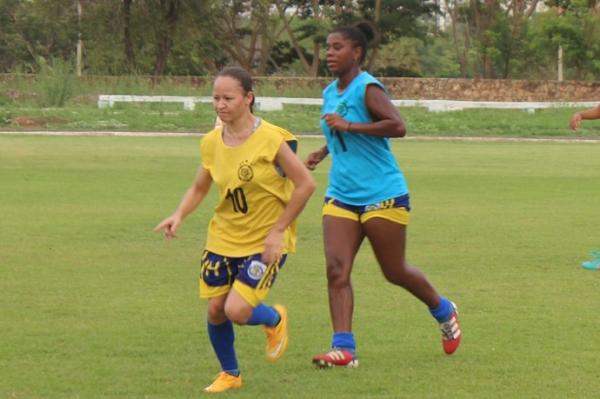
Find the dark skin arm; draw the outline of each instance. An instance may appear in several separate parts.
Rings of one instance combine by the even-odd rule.
[[[374,121],[371,123],[353,123],[344,119],[340,116],[336,114],[327,114],[322,117],[329,127],[333,130],[345,132],[359,132],[365,134],[382,137],[404,137],[406,134],[406,127],[398,111],[387,96],[381,87],[372,84],[367,87],[365,99],[367,108]]]
[[[304,163],[306,167],[310,170],[315,170],[316,166],[329,154],[327,146],[324,146],[320,148],[320,149],[309,154],[307,158]]]

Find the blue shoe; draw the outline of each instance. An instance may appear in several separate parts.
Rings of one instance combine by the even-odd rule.
[[[600,251],[596,250],[597,251],[592,251],[592,256],[594,259],[587,261],[583,262],[582,265],[583,268],[589,270],[600,270]]]

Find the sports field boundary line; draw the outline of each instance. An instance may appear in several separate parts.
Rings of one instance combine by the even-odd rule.
[[[43,136],[89,136],[87,137],[100,136],[129,137],[202,137],[207,133],[189,132],[145,132],[123,131],[19,131],[0,131],[0,135],[20,135]],[[460,141],[483,142],[545,142],[568,143],[581,143],[600,144],[600,138],[575,138],[561,137],[557,138],[541,137],[537,138],[527,137],[509,137],[461,136],[409,136],[402,139],[412,141]],[[321,139],[324,137],[320,134],[305,134],[300,133],[296,134],[301,138]]]

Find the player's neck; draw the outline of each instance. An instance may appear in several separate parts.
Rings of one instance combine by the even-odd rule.
[[[224,143],[229,146],[236,146],[243,143],[253,134],[257,127],[260,119],[249,112],[249,114],[239,119],[239,120],[224,124],[222,135]]]
[[[228,135],[241,138],[249,136],[254,130],[256,118],[252,113],[248,113],[237,120],[229,122],[224,125],[224,132]]]
[[[361,72],[360,67],[354,67],[349,70],[338,77],[338,91],[342,91],[346,89],[350,84],[355,77]]]

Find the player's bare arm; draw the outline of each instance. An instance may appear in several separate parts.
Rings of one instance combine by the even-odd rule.
[[[296,219],[303,209],[306,203],[316,188],[316,183],[297,155],[290,148],[284,141],[281,145],[276,158],[277,163],[281,166],[287,177],[294,183],[294,190],[291,195],[290,199],[283,212],[278,219],[265,240],[265,250],[262,255],[264,264],[271,264],[277,260],[281,255],[284,233],[288,226]]]
[[[572,130],[576,130],[581,124],[582,120],[586,119],[587,120],[600,119],[600,104],[597,107],[587,110],[575,113],[571,118],[569,125]]]
[[[369,123],[357,123],[347,120],[336,114],[330,113],[323,115],[322,118],[331,130],[350,132],[358,132],[375,136],[388,137],[404,137],[406,133],[406,127],[398,111],[389,99],[382,88],[376,85],[367,85],[365,100],[368,110],[374,121]]]
[[[212,183],[212,179],[208,171],[202,167],[200,167],[197,173],[194,181],[191,187],[186,192],[175,212],[156,226],[153,231],[163,231],[165,236],[167,239],[176,238],[176,231],[183,219],[198,207],[205,197]]]
[[[309,154],[305,162],[305,166],[310,170],[315,170],[316,167],[329,153],[327,146],[324,146],[319,149]]]

